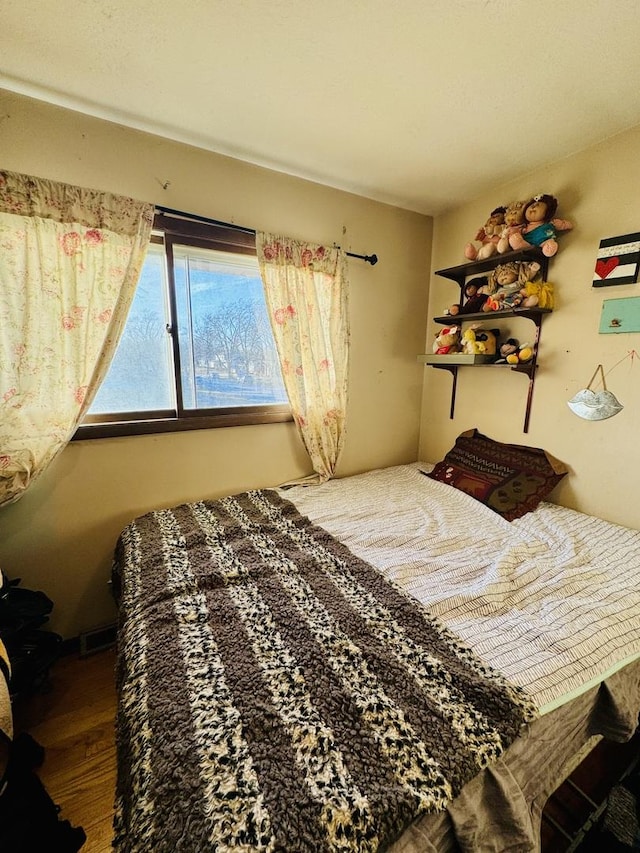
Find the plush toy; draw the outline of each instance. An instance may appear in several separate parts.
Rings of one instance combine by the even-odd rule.
[[[462,336],[462,352],[468,354],[495,355],[497,351],[497,341],[499,330],[495,329],[494,330],[484,329],[479,323],[466,328]]]
[[[527,200],[512,202],[507,206],[504,216],[504,225],[497,246],[497,251],[501,254],[511,251],[511,247],[509,243],[509,237],[513,234],[521,232],[526,224],[525,215],[524,211],[527,204]]]
[[[507,307],[515,307],[512,302],[525,284],[536,277],[540,270],[540,264],[536,262],[524,262],[512,261],[497,266],[489,276],[489,283],[490,295],[481,309],[485,312],[503,310]]]
[[[524,261],[510,261],[497,265],[488,277],[487,283],[488,293],[493,294],[499,289],[515,284],[522,286],[527,282],[535,280],[539,274],[541,267],[539,263],[535,261],[526,262]]]
[[[511,356],[518,353],[519,347],[519,341],[514,338],[508,338],[505,342],[500,345],[499,350],[500,357],[496,363],[506,363],[509,356]]]
[[[506,295],[501,301],[500,306],[500,310],[513,310],[521,308],[533,307],[534,303],[527,305],[524,304],[526,299],[526,292],[524,288],[521,289]]]
[[[540,282],[527,282],[523,288],[524,294],[523,307],[536,307],[553,309],[555,304],[554,293],[554,287],[552,283],[542,281]]]
[[[464,301],[459,309],[459,313],[465,314],[481,312],[488,297],[488,287],[489,289],[488,277],[484,276],[468,280],[463,289]]]
[[[504,214],[506,209],[502,206],[494,209],[485,223],[478,231],[475,236],[474,240],[482,243],[479,249],[471,242],[466,244],[464,252],[465,257],[469,260],[483,260],[492,257],[497,251],[497,245],[504,227]]]
[[[433,344],[433,353],[437,355],[444,355],[456,353],[460,351],[460,326],[450,326],[440,330],[437,334]]]
[[[524,344],[522,345],[518,345],[517,351],[507,355],[506,360],[507,364],[515,365],[528,362],[533,358],[533,349],[530,344]]]
[[[474,328],[470,327],[462,333],[462,352],[465,354],[484,354],[485,350],[484,342],[480,341]]]
[[[536,307],[553,309],[554,305],[554,301],[553,284],[542,281],[536,281],[532,282],[526,282],[524,286],[516,293],[506,297],[503,301],[503,308],[529,308]]]
[[[512,307],[508,300],[516,296],[519,291],[519,285],[515,283],[503,287],[490,296],[484,304],[482,310],[487,313],[489,312],[506,310],[508,307]]]
[[[525,224],[521,231],[514,232],[508,238],[510,247],[514,250],[519,250],[532,247],[540,247],[545,257],[551,257],[556,254],[558,247],[556,237],[559,231],[571,230],[574,226],[567,220],[554,218],[558,204],[556,197],[546,194],[542,194],[535,197],[528,202],[524,209]]]

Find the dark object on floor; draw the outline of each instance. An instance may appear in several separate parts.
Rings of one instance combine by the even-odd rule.
[[[636,771],[618,785],[614,787],[609,797],[602,822],[601,833],[602,842],[610,852],[621,851],[640,850],[640,772]]]
[[[640,851],[640,766],[636,765],[635,769],[610,791],[602,817],[599,822],[588,835],[579,849],[580,853],[630,853],[630,851]]]
[[[21,734],[12,743],[6,779],[6,786],[0,795],[0,850],[5,853],[75,853],[80,850],[86,839],[84,829],[72,827],[69,821],[59,819],[59,808],[50,798],[35,771],[44,759],[44,750],[29,734]]]
[[[53,605],[52,601],[42,592],[23,589],[18,586],[20,579],[10,580],[0,572],[2,583],[0,587],[0,639],[4,644],[11,663],[12,673],[10,684],[10,692],[12,697],[42,689],[47,685],[50,667],[60,655],[62,639],[59,635],[47,630],[41,630],[41,626],[48,621]]]

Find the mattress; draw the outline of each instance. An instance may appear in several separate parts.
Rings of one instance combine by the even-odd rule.
[[[490,665],[528,693],[542,715],[563,704],[640,656],[640,532],[544,501],[535,511],[510,522],[462,492],[424,476],[433,466],[418,463],[373,471],[310,488],[292,488],[282,492],[303,513],[416,598],[464,640]]]

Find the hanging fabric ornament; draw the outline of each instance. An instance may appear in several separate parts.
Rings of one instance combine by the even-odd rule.
[[[612,417],[622,410],[623,406],[617,399],[613,393],[606,388],[605,376],[602,364],[599,364],[585,389],[580,390],[567,404],[577,416],[587,420],[602,420]],[[600,372],[603,390],[596,392],[591,390],[591,386],[599,371]]]

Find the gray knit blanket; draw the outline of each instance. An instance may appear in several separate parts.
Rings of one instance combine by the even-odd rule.
[[[118,687],[118,771],[114,848],[121,853],[232,851],[249,850],[307,853],[384,850],[413,821],[425,813],[441,811],[467,781],[499,756],[536,712],[524,695],[484,665],[422,606],[272,491],[252,491],[217,501],[204,501],[153,512],[135,520],[123,531],[116,548],[113,577],[119,592]]]

